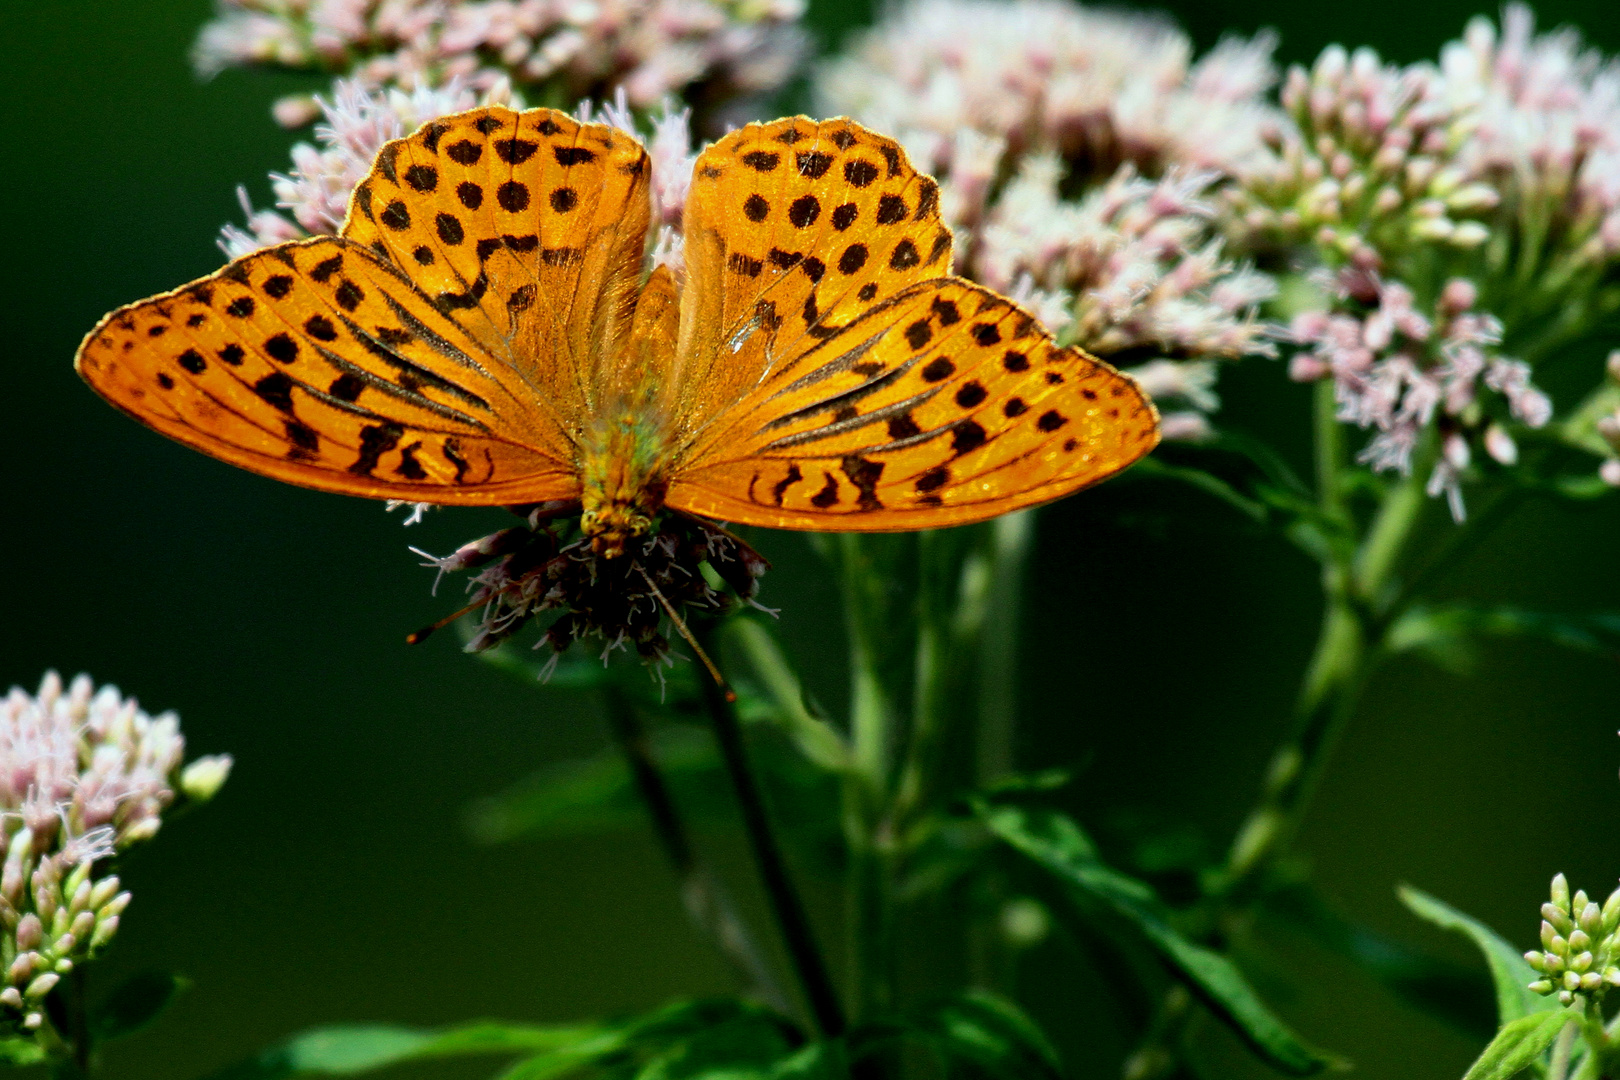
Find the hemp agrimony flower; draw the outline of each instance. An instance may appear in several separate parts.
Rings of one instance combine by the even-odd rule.
[[[1581,890],[1571,896],[1565,876],[1561,872],[1552,879],[1549,902],[1542,905],[1541,941],[1543,950],[1524,953],[1527,963],[1544,977],[1529,983],[1529,989],[1544,995],[1556,994],[1563,1005],[1570,1005],[1580,997],[1599,1004],[1611,988],[1620,986],[1620,889],[1615,889],[1601,907]]]
[[[804,0],[590,0],[568,4],[539,0],[220,0],[218,17],[202,30],[193,55],[198,70],[208,76],[233,65],[258,64],[327,71],[351,77],[368,90],[395,88],[408,91],[459,84],[484,95],[505,81],[536,102],[565,103],[625,90],[633,107],[650,107],[666,96],[697,89],[706,102],[773,90],[791,75],[808,41],[798,25]],[[299,126],[320,115],[315,100],[294,95],[278,102],[274,114],[287,126]]]
[[[1264,151],[1266,135],[1279,121],[1262,95],[1274,80],[1271,36],[1227,40],[1195,64],[1187,37],[1164,20],[1095,10],[1051,0],[920,0],[900,8],[819,74],[818,90],[827,113],[844,112],[901,140],[916,163],[940,179],[942,214],[957,233],[958,271],[1030,306],[1061,338],[1127,367],[1164,408],[1163,438],[1197,438],[1209,432],[1205,414],[1216,407],[1213,360],[1275,353],[1270,330],[1255,314],[1276,289],[1270,277],[1226,257],[1214,226],[1213,188],[1243,161]]]
[[[164,813],[179,793],[196,802],[210,799],[227,777],[232,760],[224,755],[201,758],[182,768],[184,744],[175,713],[151,717],[109,685],[97,692],[88,676],[80,675],[65,687],[56,672],[49,672],[33,696],[14,686],[0,705],[0,959],[0,1022],[29,1033],[47,1023],[42,1003],[63,975],[101,950],[113,938],[130,897],[116,876],[97,875],[98,866],[129,846],[157,834]]]

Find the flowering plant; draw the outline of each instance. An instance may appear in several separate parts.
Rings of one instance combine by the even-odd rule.
[[[57,674],[49,671],[33,696],[14,686],[0,704],[0,851],[0,959],[6,973],[0,995],[0,1023],[6,1027],[0,1058],[15,1063],[48,1062],[59,1076],[83,1076],[95,1061],[95,1041],[139,1027],[166,1004],[181,985],[172,977],[146,977],[114,993],[96,1016],[85,1012],[82,969],[111,943],[132,896],[108,869],[122,851],[152,838],[177,802],[200,803],[214,797],[233,764],[229,755],[206,756],[182,766],[185,744],[173,712],[152,718],[111,685],[97,690],[84,674],[65,686]]]
[[[672,513],[608,557],[554,503],[518,507],[514,522],[424,564],[467,587],[463,643],[494,667],[596,699],[614,737],[610,753],[552,768],[475,808],[474,832],[492,842],[647,812],[691,918],[735,971],[737,994],[584,1025],[483,1023],[436,1029],[339,1025],[300,1033],[222,1076],[346,1075],[450,1056],[501,1055],[510,1080],[589,1070],[642,1077],[894,1076],[933,1069],[1005,1080],[1053,1080],[1080,1070],[1017,976],[1021,956],[1043,947],[1078,969],[1088,949],[1107,989],[1135,1005],[1115,1067],[1129,1080],[1199,1075],[1217,1024],[1271,1070],[1306,1077],[1342,1063],[1280,1017],[1283,976],[1249,970],[1257,926],[1283,919],[1402,990],[1476,976],[1347,922],[1311,883],[1295,844],[1310,800],[1367,688],[1390,658],[1409,653],[1451,664],[1483,636],[1532,636],[1612,652],[1615,619],[1481,605],[1438,592],[1438,577],[1512,508],[1532,499],[1600,500],[1620,486],[1620,351],[1603,361],[1620,292],[1620,69],[1570,31],[1538,34],[1526,7],[1474,22],[1432,62],[1392,65],[1368,49],[1327,48],[1312,65],[1277,70],[1275,34],[1226,38],[1202,57],[1168,20],[1044,0],[910,0],[812,69],[815,107],[893,134],[938,182],[938,209],[956,237],[957,273],[1019,300],[1060,337],[1126,370],[1160,405],[1165,446],[1127,479],[1153,498],[1182,483],[1291,543],[1321,571],[1323,622],[1293,716],[1248,813],[1222,854],[1148,859],[1110,849],[1060,805],[1069,774],[1019,772],[1019,628],[1037,516],[1028,510],[969,527],[894,535],[824,534],[812,544],[844,610],[849,696],[829,709],[776,636],[752,536]],[[683,210],[698,142],[785,85],[807,43],[790,0],[225,0],[195,49],[204,74],[242,63],[314,70],[333,77],[329,90],[276,102],[282,124],[314,127],[270,182],[276,203],[221,231],[226,256],[337,230],[381,147],[430,121],[486,103],[558,105],[637,135],[648,146],[654,207],[645,268],[684,272]],[[49,1060],[63,1077],[94,1066],[57,985],[110,939],[128,897],[100,864],[151,832],[176,792],[208,794],[229,762],[206,759],[179,773],[178,733],[109,692],[47,684],[10,702],[17,765],[6,770],[0,1004],[18,1060]],[[1620,901],[1571,896],[1561,876],[1543,913],[1542,948],[1524,956],[1479,921],[1413,888],[1401,898],[1418,917],[1468,936],[1488,958],[1497,1004],[1473,1078],[1608,1076],[1619,1054],[1605,1004],[1620,979]],[[1295,384],[1313,435],[1308,471],[1222,413],[1237,364]],[[741,820],[765,900],[763,915],[733,900],[691,821],[717,806]],[[941,995],[908,986],[907,945],[927,918],[956,972]],[[836,879],[848,959],[829,961],[830,920],[802,899],[800,880]],[[1437,992],[1417,1003],[1453,1019],[1467,1008]]]

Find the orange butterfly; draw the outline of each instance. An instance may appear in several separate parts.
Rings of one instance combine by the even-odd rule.
[[[294,484],[369,497],[455,505],[577,503],[597,554],[614,558],[666,508],[716,519],[787,529],[889,531],[963,524],[1061,497],[1125,469],[1157,443],[1157,412],[1132,379],[1075,348],[1060,348],[1031,315],[998,294],[950,275],[952,233],[939,217],[936,181],[913,170],[900,146],[849,121],[794,118],[734,130],[698,157],[684,217],[684,283],[664,267],[645,274],[650,214],[648,153],[627,134],[552,111],[488,107],[445,118],[385,146],[353,195],[343,232],[257,251],[194,283],[113,312],[82,343],[75,366],[99,394],[158,432],[238,466]]]

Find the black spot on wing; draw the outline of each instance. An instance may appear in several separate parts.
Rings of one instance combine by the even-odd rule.
[[[385,422],[366,426],[360,430],[361,443],[356,461],[347,468],[351,474],[367,476],[372,475],[383,454],[397,446],[404,430],[401,425],[391,422]]]
[[[884,464],[852,454],[844,457],[839,467],[855,486],[858,492],[857,508],[862,511],[880,510],[883,506],[876,493],[876,488],[884,469]]]

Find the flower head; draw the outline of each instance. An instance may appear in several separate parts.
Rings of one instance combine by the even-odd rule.
[[[193,56],[198,70],[210,75],[227,67],[252,64],[338,71],[370,90],[397,88],[408,92],[458,83],[483,94],[505,82],[537,99],[575,101],[624,89],[634,107],[643,108],[701,85],[708,100],[773,90],[791,75],[808,40],[798,26],[804,0],[464,0],[221,0],[218,17],[201,32]],[[278,102],[277,118],[297,124],[312,117],[303,98]]]
[[[184,744],[174,713],[151,717],[109,685],[97,692],[88,677],[80,674],[68,687],[51,671],[33,696],[14,686],[0,704],[0,928],[0,960],[6,974],[0,981],[0,1018],[29,1031],[45,1022],[40,1002],[60,977],[111,940],[129,898],[116,877],[95,877],[96,864],[156,833],[181,781]],[[209,795],[222,784],[231,759],[223,756],[208,759]]]
[[[481,610],[478,627],[467,647],[469,651],[485,650],[516,634],[536,618],[554,615],[540,641],[559,655],[575,642],[593,638],[602,642],[604,659],[614,650],[629,647],[650,663],[667,661],[670,644],[664,630],[666,613],[686,609],[722,611],[732,604],[731,594],[749,603],[768,564],[746,544],[727,531],[696,518],[667,514],[647,536],[634,540],[623,557],[609,559],[594,554],[589,538],[575,536],[547,515],[572,508],[546,505],[533,509],[526,525],[505,529],[469,543],[445,558],[423,554],[440,573],[478,570],[468,585],[473,607]]]
[[[819,90],[828,112],[845,112],[900,138],[921,168],[950,180],[983,155],[982,135],[997,139],[1013,155],[1052,150],[1093,180],[1104,180],[1126,161],[1152,177],[1172,163],[1225,170],[1259,150],[1274,113],[1261,96],[1275,79],[1271,58],[1275,38],[1229,39],[1196,64],[1188,37],[1162,18],[1091,9],[1058,0],[918,0],[901,7],[820,74]]]
[[[1601,907],[1579,890],[1571,897],[1564,874],[1553,877],[1549,902],[1542,905],[1541,942],[1543,949],[1525,953],[1525,959],[1542,977],[1530,983],[1528,988],[1543,995],[1555,995],[1567,1006],[1582,998],[1600,1003],[1610,989],[1620,985],[1620,889],[1615,890]]]
[[[900,139],[921,167],[939,176],[942,213],[956,231],[961,272],[1029,306],[1058,336],[1119,364],[1152,362],[1131,371],[1166,396],[1165,438],[1201,438],[1210,430],[1203,414],[1217,406],[1209,360],[1276,353],[1272,330],[1256,314],[1276,288],[1270,277],[1227,258],[1216,230],[1213,190],[1245,159],[1264,152],[1267,134],[1280,120],[1262,96],[1273,81],[1272,38],[1229,39],[1196,63],[1187,37],[1164,20],[1088,9],[1056,0],[917,0],[899,9],[820,75],[819,90],[827,112],[845,112]]]

